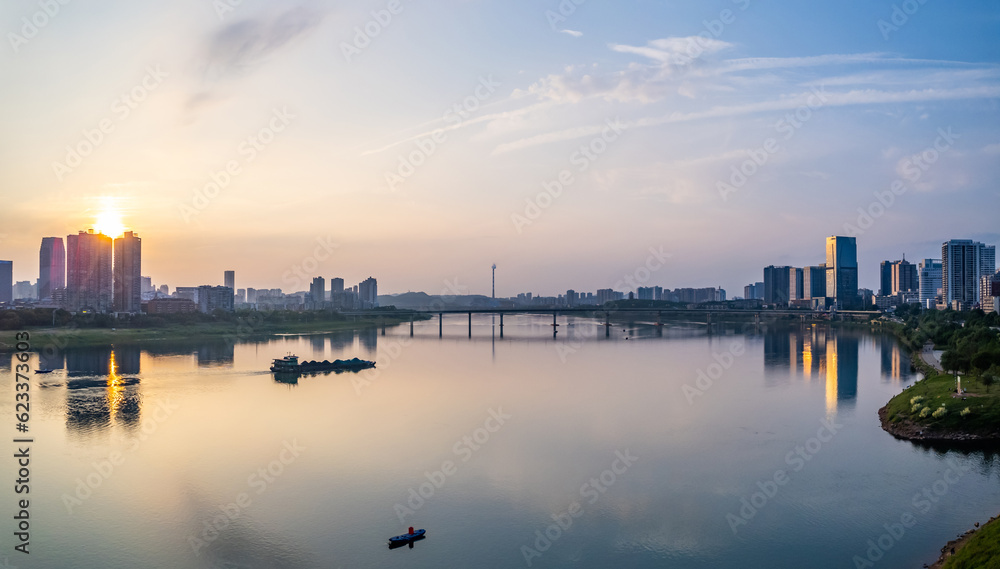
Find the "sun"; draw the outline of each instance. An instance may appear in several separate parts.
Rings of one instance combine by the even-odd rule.
[[[124,233],[125,227],[122,222],[120,213],[116,209],[108,208],[98,214],[94,227],[95,231],[116,239]]]

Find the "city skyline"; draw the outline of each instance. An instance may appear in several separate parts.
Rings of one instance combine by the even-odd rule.
[[[637,299],[654,300],[654,291],[707,291],[717,301],[731,299],[760,299],[769,304],[825,298],[834,306],[842,309],[858,301],[855,297],[865,290],[882,297],[903,298],[896,295],[910,294],[924,306],[935,288],[919,279],[930,278],[923,267],[936,259],[926,258],[916,265],[904,260],[880,262],[876,272],[880,284],[871,288],[858,286],[859,250],[856,237],[826,236],[826,262],[818,265],[799,267],[769,265],[763,269],[763,281],[754,281],[748,286],[727,289],[723,287],[662,286],[655,283],[653,277],[664,254],[652,250],[646,265],[619,280],[610,288],[596,289],[598,298],[604,292],[626,299],[631,292]],[[145,280],[149,282],[150,291],[167,286],[177,289],[193,290],[211,285],[190,286],[159,282],[154,285],[141,266],[141,240],[131,231],[124,231],[122,237],[112,240],[103,233],[91,229],[67,236],[67,243],[85,239],[113,242],[113,252],[105,251],[99,260],[85,260],[85,266],[112,265],[105,257],[113,257],[113,282],[114,294],[110,301],[116,312],[138,312]],[[325,292],[325,277],[319,275],[310,279],[306,287],[296,289],[268,288],[259,286],[239,288],[235,286],[235,270],[224,270],[222,281],[233,293],[240,305],[239,295],[255,290],[280,290],[286,294],[305,293],[305,307],[309,308],[320,289],[327,295],[343,290],[344,279],[335,277],[330,280],[330,293]],[[980,277],[992,277],[995,267],[995,246],[964,239],[950,239],[941,244],[942,256],[952,243],[975,245],[984,251],[983,258],[977,257],[974,277],[969,277],[973,300],[979,303]],[[39,294],[44,286],[42,275],[47,271],[58,273],[53,250],[63,239],[55,237],[44,237],[38,254],[39,278],[34,282],[11,279],[13,285],[27,284],[34,287],[35,299],[47,298]],[[378,294],[374,279],[370,276],[354,288],[361,287],[360,300],[363,306],[376,305]],[[563,290],[554,294],[540,293],[522,286],[520,292],[495,298],[511,300],[526,296],[564,299]],[[457,281],[445,283],[448,287],[439,293],[446,296],[489,295],[466,289]],[[80,285],[87,276],[78,267],[74,286],[67,289],[102,288],[108,283]],[[579,294],[573,288],[565,291],[566,302],[573,304],[575,296],[595,295],[583,288]],[[941,259],[937,259],[937,289],[940,297]],[[90,255],[94,245],[78,248]],[[745,294],[753,285],[761,288],[753,288],[753,297]],[[73,305],[72,292],[66,292],[67,298]],[[121,294],[127,294],[131,300],[120,300]],[[106,302],[90,300],[103,308]],[[386,297],[403,293],[399,292],[386,292]],[[68,257],[63,272],[67,271],[70,264]],[[107,277],[99,270],[99,280]],[[846,279],[846,285],[837,285],[842,279]],[[412,291],[405,291],[435,294],[431,291]],[[494,263],[490,268],[494,273],[497,267]],[[4,261],[11,272],[10,261]],[[653,257],[660,259],[651,265]],[[783,271],[780,275],[769,271]],[[839,297],[847,298],[846,304]]]
[[[497,295],[510,297],[526,285],[543,293],[607,288],[642,264],[653,247],[672,255],[649,285],[723,287],[734,292],[759,279],[761,261],[800,268],[817,262],[813,243],[833,234],[859,237],[860,287],[878,289],[877,263],[884,259],[936,257],[941,242],[957,236],[987,243],[1000,241],[993,214],[1000,157],[1000,81],[997,7],[989,2],[968,2],[960,11],[929,2],[897,26],[890,5],[809,6],[742,1],[711,7],[693,1],[668,5],[582,3],[561,15],[559,4],[447,2],[431,6],[405,4],[384,28],[371,16],[386,6],[376,1],[346,7],[326,0],[278,6],[243,3],[219,14],[211,3],[186,1],[163,8],[126,4],[89,13],[67,5],[33,36],[19,28],[39,7],[9,3],[0,12],[23,42],[9,43],[3,63],[11,87],[0,94],[15,135],[0,142],[0,183],[6,189],[0,257],[14,261],[15,280],[33,280],[37,238],[105,224],[139,232],[148,241],[142,256],[155,282],[217,282],[219,259],[259,286],[306,290],[308,279],[294,286],[284,278],[311,258],[325,277],[362,266],[351,282],[377,271],[387,292],[442,291],[450,281],[489,295],[492,262],[498,264]],[[171,40],[181,32],[192,40],[181,47]],[[379,34],[359,37],[369,23]],[[96,32],[109,41],[84,42]]]

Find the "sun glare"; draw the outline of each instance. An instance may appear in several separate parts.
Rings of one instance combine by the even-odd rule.
[[[117,210],[111,209],[107,209],[98,214],[94,227],[95,232],[102,233],[113,238],[117,238],[123,234],[125,228],[121,219],[121,215]]]

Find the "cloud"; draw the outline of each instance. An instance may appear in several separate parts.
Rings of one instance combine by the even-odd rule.
[[[731,43],[695,36],[685,37],[671,37],[650,41],[644,46],[634,46],[622,44],[612,44],[608,47],[615,52],[640,56],[652,61],[632,63],[622,70],[605,73],[578,66],[567,67],[563,73],[548,75],[526,89],[517,91],[515,95],[530,95],[560,103],[577,103],[590,98],[599,98],[612,102],[632,102],[651,103],[677,93],[690,95],[693,91],[692,86],[681,82],[679,78],[687,74],[695,74],[718,53],[733,47]]]
[[[565,33],[574,37],[581,37],[584,35],[582,32],[568,29],[564,29],[559,31],[562,33]]]
[[[313,31],[322,21],[326,14],[301,4],[276,14],[264,14],[234,22],[217,29],[201,47],[196,57],[201,77],[201,88],[187,100],[187,108],[194,109],[211,101],[214,97],[212,92],[219,84],[239,78],[251,72],[282,48]]]

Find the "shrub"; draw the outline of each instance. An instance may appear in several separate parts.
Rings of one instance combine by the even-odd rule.
[[[924,418],[925,418],[931,414],[931,411],[929,407],[925,407],[919,412],[919,417]]]
[[[946,415],[947,413],[947,409],[943,406],[941,407],[940,407],[932,413],[932,417],[936,419],[940,418]]]
[[[963,417],[970,414],[971,412],[970,408],[966,407],[960,412],[960,416],[964,416]]]

